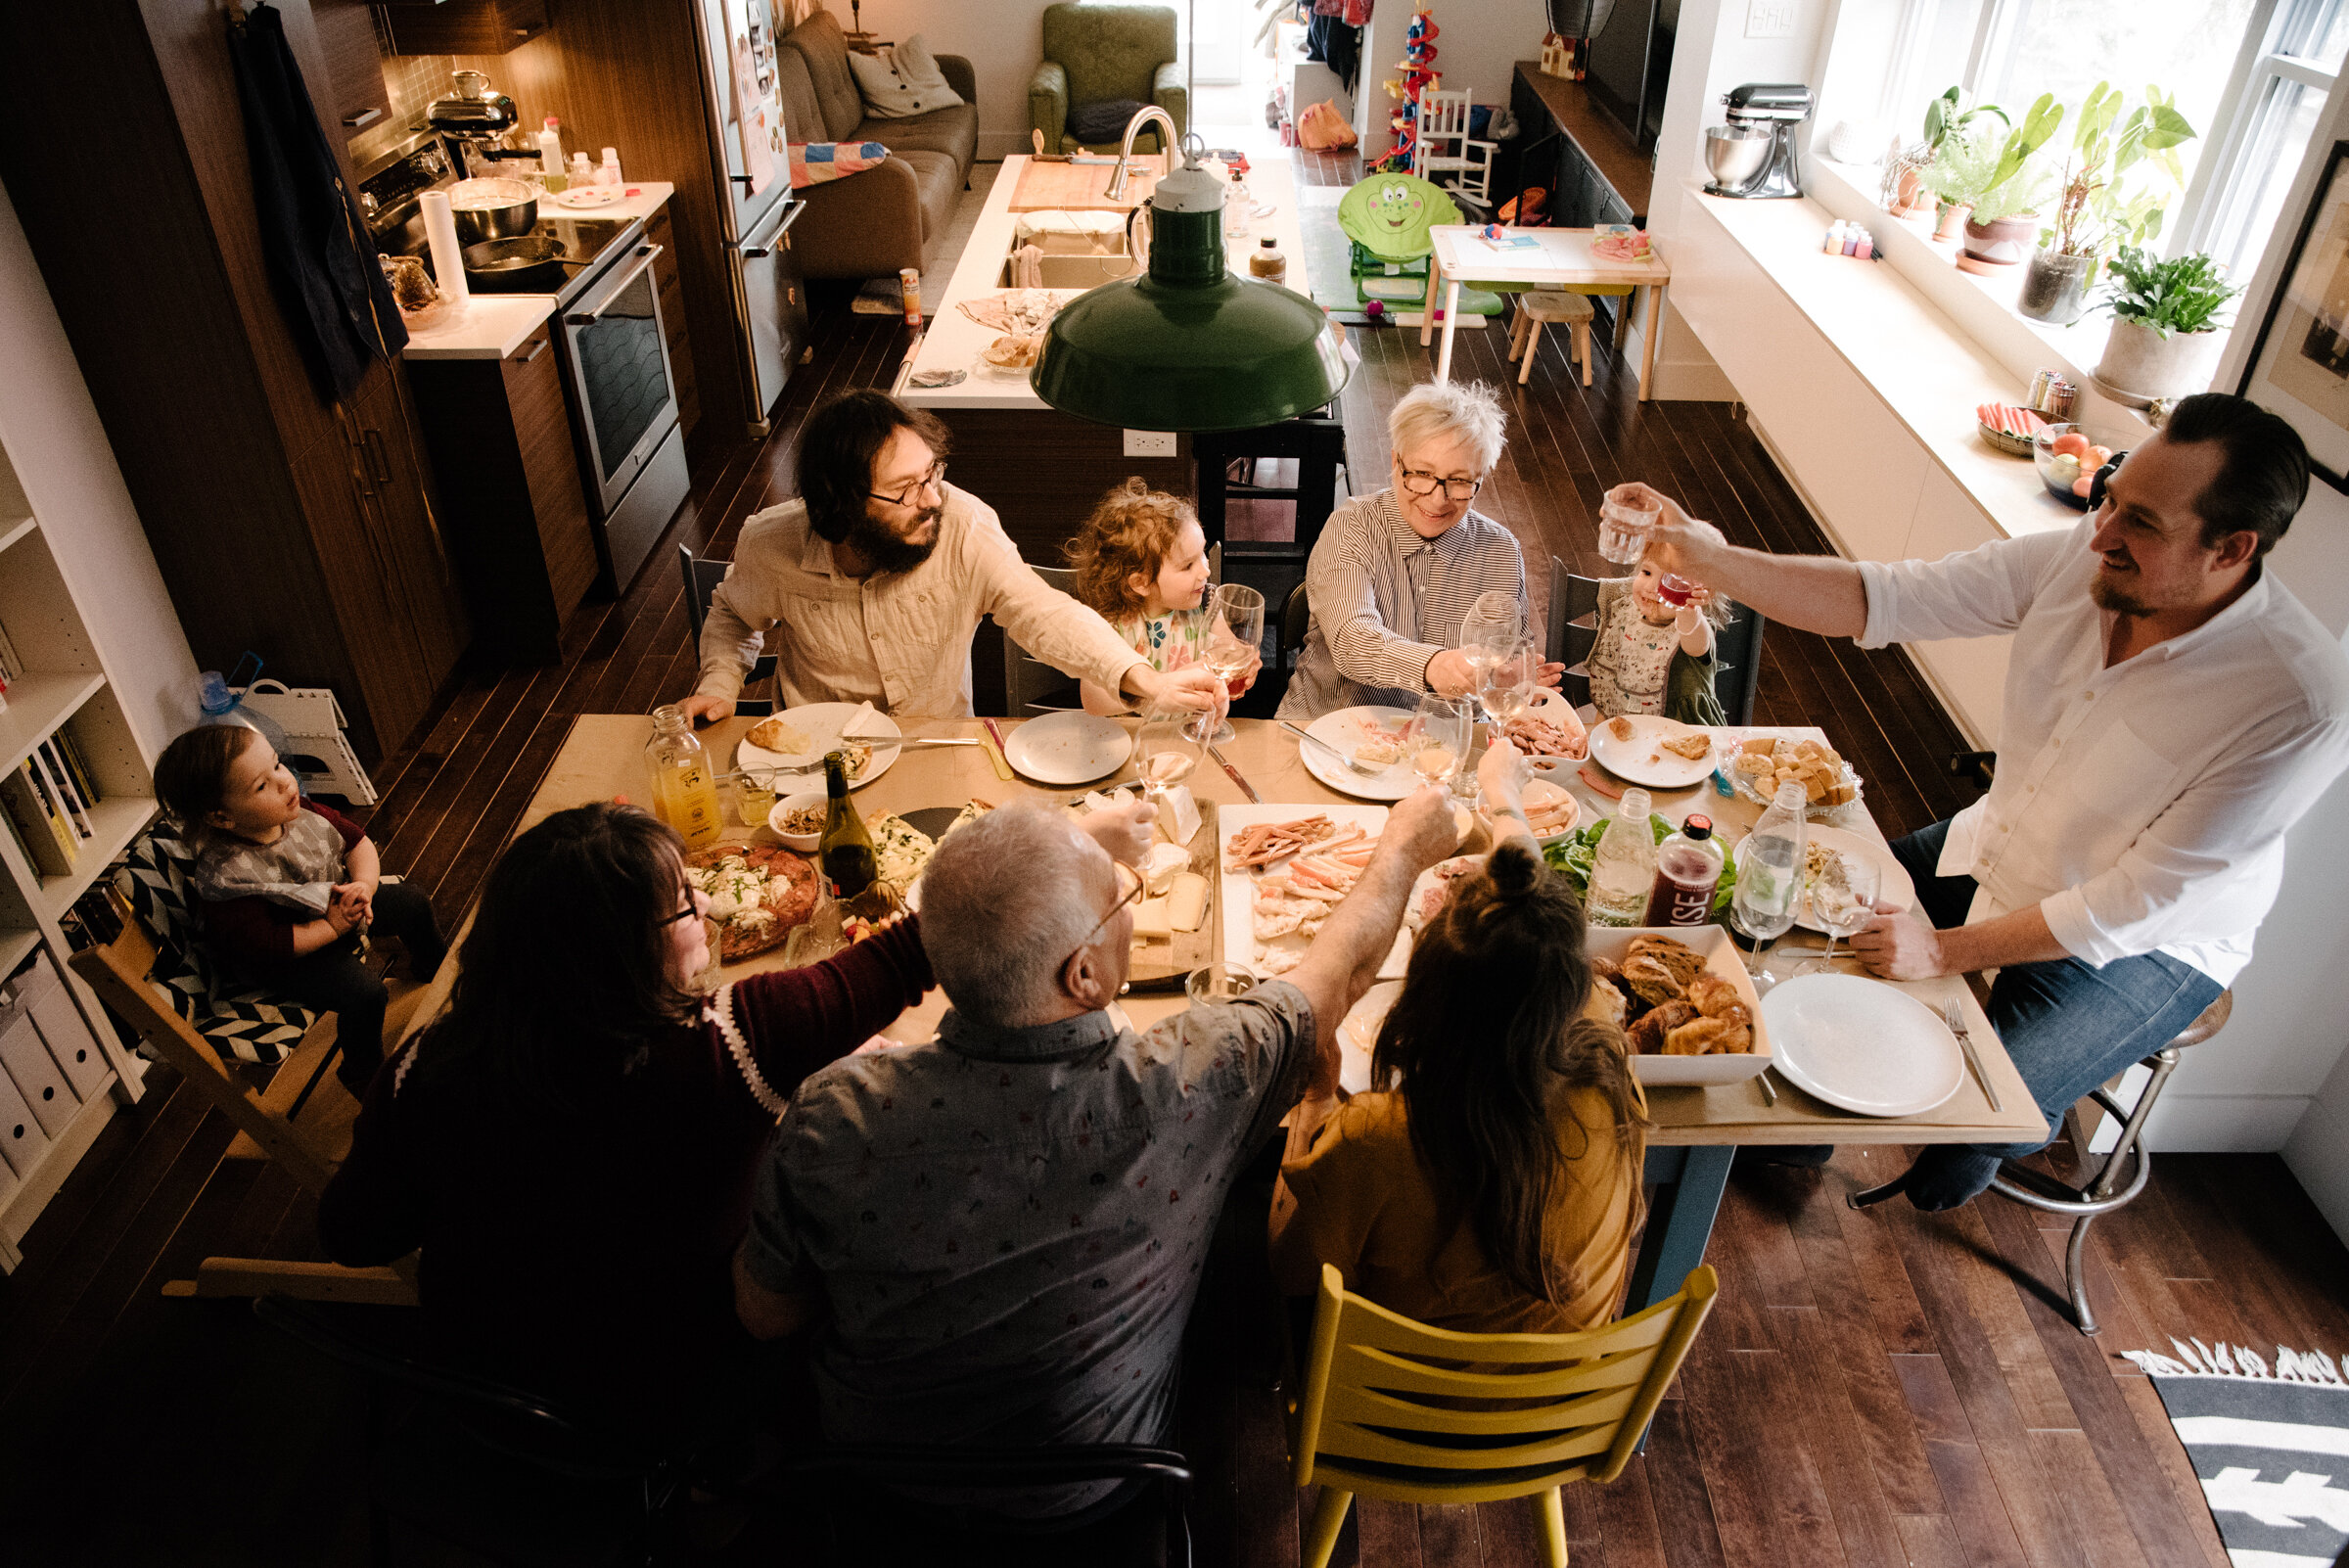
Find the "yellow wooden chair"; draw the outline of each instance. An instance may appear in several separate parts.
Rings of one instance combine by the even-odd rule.
[[[1709,1265],[1691,1270],[1679,1294],[1599,1330],[1570,1334],[1473,1334],[1430,1328],[1345,1290],[1339,1270],[1325,1264],[1301,1396],[1290,1408],[1294,1484],[1323,1488],[1304,1551],[1307,1568],[1325,1568],[1354,1495],[1416,1503],[1462,1504],[1540,1494],[1548,1564],[1563,1568],[1569,1557],[1558,1487],[1573,1481],[1612,1482],[1625,1468],[1714,1302],[1719,1281]],[[1518,1363],[1524,1370],[1452,1370],[1459,1364]]]

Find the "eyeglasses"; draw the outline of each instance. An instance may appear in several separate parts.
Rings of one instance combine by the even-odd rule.
[[[947,465],[942,461],[936,463],[920,478],[907,484],[896,494],[868,490],[868,496],[901,506],[915,505],[915,498],[923,489],[939,489],[943,495],[944,481]]]
[[[701,901],[697,895],[689,893],[687,903],[685,907],[660,921],[658,925],[665,927],[692,918],[698,918],[701,913]]]
[[[1441,488],[1449,499],[1455,501],[1470,501],[1481,491],[1483,480],[1446,479],[1429,472],[1405,468],[1400,471],[1402,487],[1411,495],[1425,497]]]
[[[1113,861],[1113,868],[1123,889],[1122,896],[1079,944],[1079,950],[1090,945],[1103,930],[1118,913],[1140,897],[1146,884],[1140,874],[1122,862]]]

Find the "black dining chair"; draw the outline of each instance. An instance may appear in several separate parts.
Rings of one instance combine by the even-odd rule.
[[[1006,630],[1001,635],[1006,716],[1021,718],[1038,711],[1080,710],[1082,705],[1078,682],[1062,670],[1030,655]],[[1066,593],[1072,591],[1076,574],[1071,569],[1031,565],[1031,569],[1049,586]]]
[[[730,570],[731,562],[695,557],[690,546],[680,543],[678,547],[691,636],[697,650],[712,595]],[[773,654],[760,654],[746,676],[743,686],[750,688],[772,678],[777,664]],[[736,714],[741,716],[766,716],[773,713],[772,701],[737,699]]]
[[[1559,688],[1579,710],[1590,703],[1588,661],[1595,641],[1599,580],[1573,575],[1561,560],[1553,556],[1550,563],[1550,598],[1545,659],[1567,666]],[[1750,725],[1758,687],[1760,655],[1766,618],[1750,606],[1738,605],[1728,623],[1716,630],[1715,692],[1728,725]]]

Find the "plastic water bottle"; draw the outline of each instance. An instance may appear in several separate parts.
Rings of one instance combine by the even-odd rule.
[[[1773,801],[1740,847],[1739,877],[1735,900],[1738,914],[1752,916],[1754,925],[1768,925],[1782,916],[1790,921],[1803,883],[1807,849],[1807,793],[1803,784],[1791,782],[1780,786]],[[1748,935],[1761,936],[1777,934],[1752,930]]]
[[[260,733],[282,760],[289,755],[289,738],[281,724],[269,715],[245,706],[242,694],[229,686],[221,671],[210,670],[200,673],[199,703],[202,714],[199,726],[223,725],[242,725]]]
[[[1644,917],[1657,868],[1657,851],[1651,823],[1651,797],[1645,789],[1626,789],[1617,814],[1611,818],[1595,850],[1587,901],[1587,916],[1592,924],[1626,927],[1636,925]]]

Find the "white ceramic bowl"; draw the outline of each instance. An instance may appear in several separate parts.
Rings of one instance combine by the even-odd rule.
[[[811,807],[822,808],[828,800],[823,790],[799,792],[783,797],[769,810],[768,825],[789,849],[805,853],[813,853],[818,848],[821,832],[802,834],[787,832],[781,824],[792,811]]]

